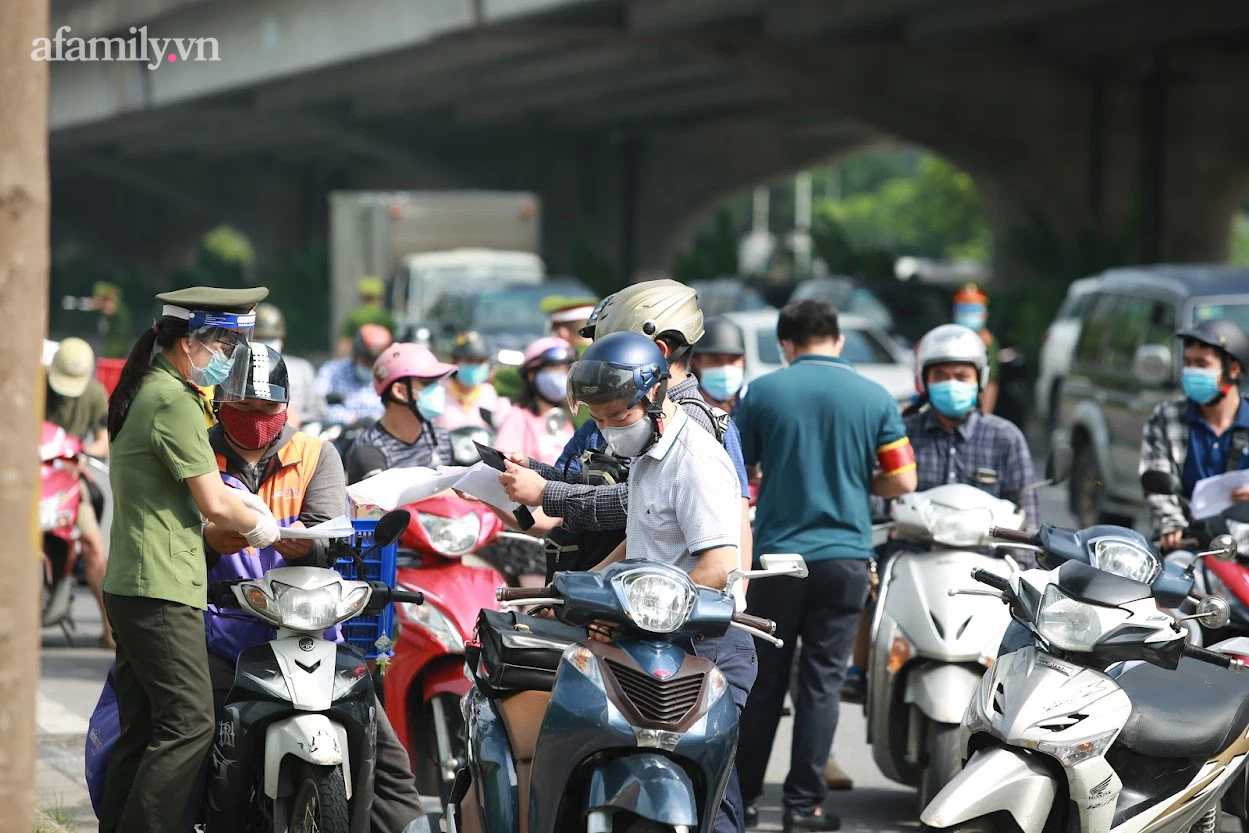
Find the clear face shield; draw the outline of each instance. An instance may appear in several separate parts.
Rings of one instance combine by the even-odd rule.
[[[188,356],[190,364],[190,381],[200,387],[214,387],[214,399],[220,402],[234,402],[246,399],[246,382],[251,361],[250,338],[255,321],[255,313],[238,314],[221,312],[188,311],[166,305],[164,314],[185,318],[188,322]]]

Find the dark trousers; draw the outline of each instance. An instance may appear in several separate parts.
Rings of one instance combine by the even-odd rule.
[[[755,683],[759,667],[753,638],[738,629],[730,629],[723,638],[693,642],[694,651],[698,656],[712,661],[724,675],[728,684],[729,692],[738,708],[740,714]],[[713,827],[715,833],[744,833],[744,806],[738,773],[735,767],[726,786]]]
[[[110,757],[100,821],[101,833],[141,833],[189,830],[214,734],[215,724],[202,612],[189,606],[161,600],[105,594],[106,606],[117,647],[115,685],[121,732]]]
[[[410,768],[408,754],[399,741],[381,703],[376,702],[377,729],[374,780],[374,796],[371,812],[371,833],[398,833],[423,813],[413,775]],[[235,669],[226,659],[210,653],[209,660],[214,700],[218,709],[222,708],[234,679]]]
[[[808,813],[821,806],[828,792],[823,776],[839,715],[840,689],[869,586],[866,560],[831,559],[808,562],[809,576],[803,579],[780,577],[750,583],[747,606],[750,613],[776,621],[776,635],[786,642],[781,650],[767,646],[759,652],[758,679],[743,714],[737,764],[745,803],[754,803],[762,793],[764,778],[790,677],[795,643],[800,636],[803,645],[799,658],[790,770],[783,789],[784,809]]]

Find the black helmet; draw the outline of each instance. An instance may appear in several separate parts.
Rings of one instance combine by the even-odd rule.
[[[1230,320],[1221,318],[1213,318],[1194,322],[1191,326],[1176,333],[1176,337],[1187,342],[1192,341],[1211,347],[1240,363],[1243,373],[1249,372],[1249,338],[1242,329]]]
[[[714,316],[704,321],[704,335],[693,346],[693,354],[721,354],[737,356],[745,355],[745,340],[743,331],[737,324],[724,316]]]
[[[456,337],[451,354],[452,360],[486,360],[490,359],[490,354],[482,337],[477,332],[465,332]]]
[[[271,347],[253,344],[250,351],[248,372],[245,383],[243,398],[285,403],[289,403],[289,380],[287,368],[281,355]]]

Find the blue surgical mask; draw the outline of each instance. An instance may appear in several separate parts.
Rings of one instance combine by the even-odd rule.
[[[362,366],[354,363],[353,368],[354,375],[357,381],[362,384],[373,382],[372,371],[371,367]]]
[[[712,397],[720,403],[728,400],[739,392],[744,382],[744,369],[733,365],[720,366],[701,370],[699,380],[700,386]]]
[[[954,310],[954,323],[967,327],[978,332],[984,328],[987,320],[987,308],[982,304],[973,304],[956,304]]]
[[[420,391],[417,398],[417,407],[425,420],[431,421],[440,416],[445,411],[446,393],[444,386],[435,383],[428,386]]]
[[[562,370],[541,370],[535,375],[534,383],[537,393],[545,400],[552,403],[560,403],[564,401],[567,395],[567,372]]]
[[[191,381],[199,387],[207,387],[219,385],[229,377],[234,363],[233,354],[230,358],[218,351],[212,350],[208,363],[202,368],[195,366],[194,362],[190,362]]]
[[[1212,369],[1187,367],[1182,370],[1181,385],[1186,396],[1199,405],[1209,404],[1217,398],[1221,390],[1219,381],[1221,374],[1220,369]]]
[[[456,373],[458,380],[464,385],[468,387],[476,387],[484,383],[487,379],[489,372],[489,366],[486,364],[471,364],[460,366]]]
[[[961,418],[976,406],[978,397],[978,384],[956,380],[949,380],[928,385],[929,400],[936,411],[942,415],[952,419]]]

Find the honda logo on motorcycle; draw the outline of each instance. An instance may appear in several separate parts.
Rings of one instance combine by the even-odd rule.
[[[315,643],[313,639],[308,637],[304,637],[299,640],[298,646],[302,651],[309,652],[313,650],[315,646]]]

